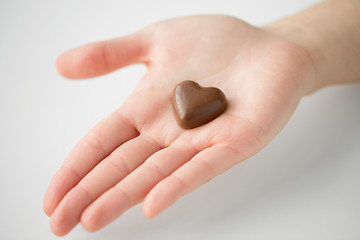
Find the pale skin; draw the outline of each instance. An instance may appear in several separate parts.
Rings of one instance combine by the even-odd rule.
[[[357,82],[360,78],[360,20],[358,14],[360,7],[359,0],[329,1],[289,18],[262,28],[252,26],[234,17],[216,15],[183,17],[155,23],[131,35],[111,40],[85,45],[62,54],[57,61],[58,72],[67,78],[76,79],[96,77],[135,63],[144,63],[147,67],[147,74],[142,78],[133,92],[121,106],[94,127],[76,144],[50,182],[44,201],[44,211],[51,219],[50,223],[52,231],[59,236],[65,235],[80,222],[86,231],[97,231],[116,219],[133,206],[143,202],[143,212],[146,217],[153,218],[170,206],[182,196],[194,190],[230,168],[256,154],[278,134],[290,118],[302,97],[330,84]],[[204,86],[219,87],[225,94],[229,103],[228,109],[215,120],[198,128],[187,130],[180,128],[175,121],[171,104],[171,94],[177,83],[191,79]],[[318,35],[316,24],[312,24],[313,30],[305,25],[310,16],[314,16],[312,22],[329,24],[329,28]],[[341,14],[334,19],[334,12],[342,7],[347,18],[346,22]],[[342,38],[347,42],[334,48],[336,37]],[[336,60],[340,53],[342,61]],[[341,34],[335,31],[341,27]],[[310,35],[311,39],[304,37]]]

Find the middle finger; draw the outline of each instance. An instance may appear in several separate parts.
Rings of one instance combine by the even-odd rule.
[[[96,231],[114,220],[131,207],[137,204],[143,200],[148,192],[161,180],[170,174],[192,158],[199,151],[193,146],[182,144],[174,144],[157,152],[150,157],[141,165],[116,185],[103,194],[86,209],[81,217],[81,222],[84,228],[89,231]]]

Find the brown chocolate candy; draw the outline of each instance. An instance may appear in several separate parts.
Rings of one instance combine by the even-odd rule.
[[[223,92],[217,88],[212,87],[204,88],[197,83],[193,81],[188,80],[180,83],[175,87],[172,100],[175,116],[178,123],[182,128],[189,129],[201,126],[211,121],[216,118],[226,110],[227,106],[227,101],[225,96]]]

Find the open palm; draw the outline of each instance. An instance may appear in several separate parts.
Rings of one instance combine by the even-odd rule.
[[[264,30],[253,27],[233,17],[221,16],[195,16],[169,20],[153,24],[131,35],[108,41],[86,45],[70,51],[59,57],[57,64],[60,74],[70,78],[87,78],[104,74],[134,63],[146,63],[148,72],[122,106],[98,124],[75,146],[53,178],[50,184],[44,200],[44,210],[51,218],[51,228],[56,235],[64,235],[80,222],[87,231],[95,231],[110,223],[131,207],[144,201],[143,210],[145,216],[152,218],[175,202],[181,196],[192,191],[216,176],[261,150],[284,126],[307,90],[307,83],[311,81],[313,72],[310,59],[301,47],[279,38]],[[175,120],[171,104],[171,97],[174,87],[183,80],[193,80],[206,87],[219,87],[225,94],[229,104],[228,108],[221,116],[209,123],[195,129],[187,130],[180,128]]]

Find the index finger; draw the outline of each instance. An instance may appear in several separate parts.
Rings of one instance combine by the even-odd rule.
[[[128,119],[127,119],[117,110],[101,121],[82,138],[74,147],[66,158],[63,164],[53,177],[48,187],[44,200],[43,207],[45,212],[49,217],[51,215],[59,203],[66,194],[71,189],[90,171],[101,161],[120,145],[129,140],[139,135],[138,132]]]

